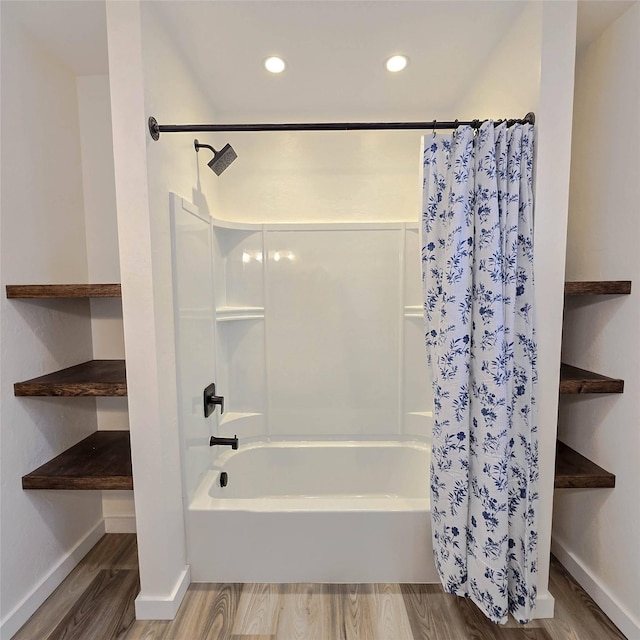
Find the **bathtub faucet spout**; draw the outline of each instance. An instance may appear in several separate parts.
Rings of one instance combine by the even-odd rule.
[[[224,438],[213,436],[211,436],[209,444],[210,446],[219,445],[231,446],[233,450],[238,450],[238,440],[237,435],[232,438]]]

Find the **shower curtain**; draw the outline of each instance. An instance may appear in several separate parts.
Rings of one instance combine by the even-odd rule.
[[[536,374],[536,347],[533,311],[533,229],[532,206],[533,125],[499,125],[487,120],[476,133],[464,125],[450,134],[425,136],[422,230],[422,264],[427,353],[434,391],[434,417],[431,474],[431,504],[435,560],[445,591],[472,599],[490,620],[504,624],[510,611],[519,622],[529,621],[536,596],[537,539],[536,516],[538,453],[535,398]]]

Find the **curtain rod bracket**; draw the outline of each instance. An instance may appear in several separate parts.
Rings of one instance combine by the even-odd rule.
[[[153,116],[148,118],[148,126],[151,137],[155,141],[159,140],[160,134],[160,130],[159,125],[156,119]]]

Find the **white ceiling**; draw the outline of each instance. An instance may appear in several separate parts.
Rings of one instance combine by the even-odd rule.
[[[523,10],[527,0],[174,0],[160,1],[145,0],[143,10],[157,11],[214,106],[217,121],[264,119],[290,120],[405,119],[444,117],[468,87],[469,82]],[[12,15],[48,49],[80,75],[108,73],[105,0],[0,0],[1,15]],[[578,11],[578,47],[583,48],[634,3],[629,0],[580,0]],[[385,59],[396,52],[409,55],[410,65],[401,74],[389,74],[384,68]],[[276,53],[288,61],[288,69],[278,77],[266,72],[262,66],[263,58]]]
[[[634,0],[581,0],[578,5],[577,44],[578,51],[582,50],[603,32],[605,28],[612,23],[634,4]]]
[[[522,1],[360,1],[356,0],[254,1],[249,0],[205,2],[180,0],[154,4],[215,108],[216,119],[220,121],[274,118],[288,120],[378,118],[384,119],[439,115],[463,95],[471,79],[526,5]],[[387,57],[398,53],[407,55],[410,61],[406,71],[392,75],[383,67]],[[271,55],[279,55],[287,61],[288,67],[282,74],[275,76],[264,69],[262,60]]]
[[[0,0],[0,9],[3,19],[6,15],[16,20],[30,33],[41,42],[42,46],[60,59],[78,75],[104,74],[108,72],[108,65],[105,0]]]

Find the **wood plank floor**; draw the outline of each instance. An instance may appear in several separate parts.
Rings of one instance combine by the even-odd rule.
[[[489,623],[470,601],[445,594],[438,585],[367,584],[363,585],[301,584],[192,584],[174,621],[135,621],[133,602],[138,590],[137,558],[135,536],[130,534],[107,534],[93,549],[12,640],[604,640],[625,638],[556,560],[551,561],[550,590],[556,600],[556,619],[536,620],[524,627],[511,620],[504,627]]]

